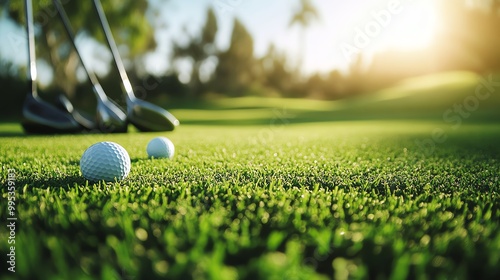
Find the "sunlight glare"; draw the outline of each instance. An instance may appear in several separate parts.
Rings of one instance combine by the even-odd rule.
[[[394,21],[387,29],[375,48],[380,49],[395,49],[406,50],[419,49],[428,47],[432,44],[433,40],[437,34],[438,26],[437,14],[435,4],[432,0],[423,0],[421,1],[415,1],[411,3],[406,3],[403,7],[403,11],[398,15],[394,17]]]

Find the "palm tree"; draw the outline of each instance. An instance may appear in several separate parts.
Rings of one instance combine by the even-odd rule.
[[[301,67],[306,54],[305,50],[306,34],[306,30],[315,20],[319,20],[319,14],[316,8],[313,4],[311,0],[300,0],[300,5],[299,9],[297,9],[293,15],[292,19],[290,20],[289,27],[291,27],[298,24],[301,28],[301,33],[299,37],[299,50],[301,54],[298,63],[298,67]]]

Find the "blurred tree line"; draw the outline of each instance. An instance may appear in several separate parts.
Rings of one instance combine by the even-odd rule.
[[[201,99],[218,97],[261,96],[327,99],[333,100],[371,91],[384,87],[410,76],[446,70],[462,69],[482,72],[500,69],[500,37],[498,31],[500,24],[500,0],[442,0],[440,6],[442,27],[433,47],[416,52],[389,52],[376,54],[365,68],[364,57],[360,54],[347,73],[333,69],[328,73],[303,74],[300,69],[303,56],[295,66],[285,52],[271,45],[263,57],[255,57],[253,36],[239,19],[235,17],[228,49],[219,49],[215,42],[219,28],[213,9],[207,10],[204,24],[200,28],[197,34],[190,35],[182,42],[173,42],[173,55],[164,58],[174,65],[180,61],[188,62],[190,69],[188,81],[180,82],[179,69],[173,67],[161,75],[154,76],[145,71],[144,57],[156,48],[154,30],[165,27],[156,23],[159,16],[152,7],[148,11],[148,1],[125,0],[121,1],[102,1],[116,41],[121,47],[126,46],[126,60],[128,71],[139,97],[164,104],[169,101]],[[35,2],[35,19],[41,28],[37,40],[37,55],[53,67],[54,83],[42,89],[49,98],[57,92],[63,91],[83,104],[88,103],[86,96],[91,89],[89,85],[81,82],[77,79],[78,67],[76,54],[69,45],[50,0],[44,0]],[[0,57],[0,84],[3,91],[9,94],[2,97],[9,100],[3,104],[21,104],[27,87],[25,80],[26,67],[19,68]],[[96,19],[90,1],[69,2],[63,1],[75,29],[84,28],[86,34],[105,44]],[[290,21],[290,28],[298,24],[304,32],[320,16],[310,0],[302,0]],[[120,99],[121,87],[118,72],[112,69],[107,75],[99,75],[106,91],[113,98]],[[12,1],[8,9],[9,16],[20,24],[25,25],[23,1]],[[11,105],[6,110],[13,110]]]

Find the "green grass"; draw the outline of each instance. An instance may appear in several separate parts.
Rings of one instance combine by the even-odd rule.
[[[0,216],[7,225],[8,171],[15,168],[16,200],[16,275],[4,269],[0,272],[1,279],[309,279],[500,279],[500,135],[499,94],[493,93],[456,126],[442,118],[444,112],[474,94],[479,76],[458,72],[415,78],[365,97],[339,101],[326,101],[242,98],[215,100],[187,106],[174,106],[172,111],[183,123],[174,133],[139,133],[133,129],[129,134],[101,135],[25,136],[18,124],[0,123],[1,199]],[[79,160],[85,149],[99,141],[113,141],[122,145],[132,157],[132,171],[126,180],[115,183],[89,183],[79,175]],[[145,148],[149,140],[158,135],[168,136],[177,147],[174,160],[152,160],[147,158]],[[0,261],[5,264],[9,248],[7,230],[0,232]],[[444,135],[436,138],[436,130]]]
[[[500,145],[500,131],[496,124],[468,124],[454,131],[440,122],[403,121],[337,122],[275,126],[181,126],[177,132],[165,134],[177,145],[174,160],[151,160],[146,157],[145,146],[157,133],[135,133],[116,135],[11,136],[0,138],[0,157],[2,161],[2,181],[6,183],[8,168],[15,168],[17,190],[16,275],[2,271],[2,279],[96,279],[151,279],[163,277],[169,279],[295,279],[419,278],[500,278],[500,244]],[[94,142],[112,140],[126,148],[132,158],[132,171],[123,182],[108,184],[92,184],[80,177],[79,160],[84,150]],[[433,150],[421,147],[416,141],[430,138],[435,127],[444,127],[448,139]],[[7,251],[7,231],[0,232],[1,261],[5,264]],[[17,127],[3,124],[0,129],[16,134]],[[4,221],[7,216],[6,202],[1,204],[0,215]],[[4,186],[1,198],[6,201],[7,191]]]
[[[270,120],[277,120],[285,118],[287,123],[303,123],[373,119],[380,120],[405,119],[443,121],[443,113],[449,110],[454,110],[456,105],[464,106],[464,102],[475,96],[481,76],[468,72],[450,72],[417,77],[405,80],[389,88],[351,98],[334,101],[326,101],[294,99],[247,97],[206,101],[195,104],[163,104],[168,108],[185,124],[208,125],[252,125],[257,124],[264,125],[269,124]],[[465,109],[466,113],[471,113],[466,120],[470,122],[500,122],[500,89],[498,85],[500,78],[500,73],[492,76],[494,90],[485,100],[478,100],[478,107],[470,112]],[[479,93],[488,93],[482,87]],[[489,80],[488,76],[482,79]]]

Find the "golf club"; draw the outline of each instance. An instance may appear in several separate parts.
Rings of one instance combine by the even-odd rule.
[[[52,0],[63,23],[65,29],[69,38],[92,85],[96,96],[97,101],[96,120],[97,128],[104,132],[127,132],[127,117],[125,113],[107,97],[95,74],[87,67],[76,45],[74,33],[67,15],[62,5],[59,0]]]
[[[115,41],[101,4],[99,0],[94,0],[93,3],[98,16],[108,44],[110,48],[121,78],[125,93],[127,108],[127,116],[129,121],[141,131],[172,131],[179,125],[179,121],[170,113],[161,107],[136,97],[133,90]]]
[[[24,102],[22,111],[23,119],[21,123],[25,132],[28,133],[40,134],[61,133],[70,133],[77,132],[81,130],[79,123],[75,121],[71,115],[42,100],[38,95],[37,86],[37,78],[36,59],[35,42],[32,0],[25,0],[25,7],[28,38],[29,62],[28,68],[30,79],[30,90],[28,93]]]
[[[91,116],[75,108],[74,107],[71,102],[65,95],[61,93],[61,95],[60,93],[55,101],[55,106],[71,114],[75,120],[76,121],[86,130],[89,131],[94,129],[98,126],[97,125]]]

